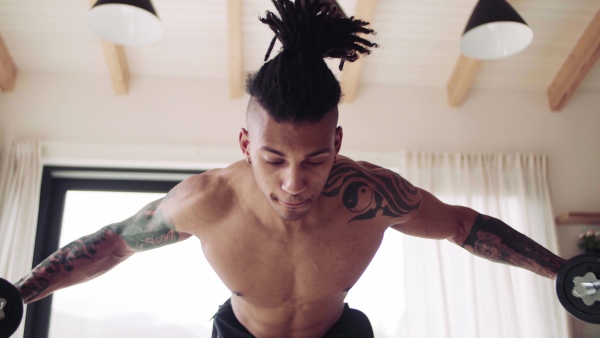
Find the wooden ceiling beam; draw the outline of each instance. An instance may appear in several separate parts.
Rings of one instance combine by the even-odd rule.
[[[124,47],[120,45],[101,39],[100,39],[105,56],[115,95],[119,96],[128,94],[130,76],[129,69],[125,54]],[[92,7],[98,0],[91,0],[90,3]]]
[[[242,0],[228,0],[228,23],[229,63],[229,85],[230,97],[234,99],[241,98],[244,90],[243,54],[242,25]]]
[[[361,78],[363,65],[364,61],[364,57],[360,57],[359,59],[353,62],[345,62],[341,77],[341,85],[343,93],[342,103],[352,103],[356,99]],[[377,5],[377,0],[358,0],[357,3],[354,17],[361,20],[372,23],[375,13]]]
[[[3,92],[8,92],[14,90],[16,79],[17,72],[17,68],[7,48],[1,35],[0,36],[0,90]]]
[[[447,89],[447,99],[450,107],[459,107],[461,106],[470,90],[471,86],[481,64],[481,61],[476,59],[470,58],[461,54],[455,66],[450,79],[447,84],[446,91]]]
[[[547,91],[550,107],[552,111],[557,111],[561,110],[572,96],[585,77],[593,67],[600,56],[600,10],[598,10],[590,23],[567,58],[562,65],[555,76]]]
[[[101,41],[113,86],[114,93],[118,96],[126,95],[128,94],[130,74],[128,64],[125,56],[124,47],[120,45],[101,39]]]

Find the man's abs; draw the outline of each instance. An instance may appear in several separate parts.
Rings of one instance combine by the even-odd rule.
[[[296,338],[307,338],[322,337],[339,319],[344,309],[344,302],[345,292],[340,292],[339,296],[317,302],[307,303],[302,303],[297,300],[291,300],[272,307],[262,308],[246,301],[243,297],[232,296],[232,305],[235,316],[246,329],[256,337],[267,338],[279,338],[283,337]]]

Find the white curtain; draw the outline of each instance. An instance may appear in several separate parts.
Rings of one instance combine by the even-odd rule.
[[[41,154],[41,143],[33,140],[20,140],[13,143],[5,160],[0,178],[0,277],[14,283],[29,271],[32,263],[36,232],[42,169]],[[13,337],[22,337],[23,324]]]
[[[405,236],[406,285],[407,295],[405,334],[409,337],[461,338],[478,337],[495,338],[536,338],[569,337],[567,315],[558,302],[554,288],[554,281],[522,269],[491,262],[475,256],[448,241],[437,241]],[[400,161],[399,172],[415,185],[429,191],[446,203],[468,206],[479,212],[498,218],[552,251],[557,253],[557,242],[546,177],[546,157],[541,155],[403,153]]]

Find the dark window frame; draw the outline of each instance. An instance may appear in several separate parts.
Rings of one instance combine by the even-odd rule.
[[[71,190],[90,191],[148,192],[157,193],[166,193],[181,181],[176,179],[166,179],[167,175],[188,176],[201,173],[204,171],[182,170],[166,170],[107,168],[91,168],[52,166],[45,166],[42,173],[38,219],[32,268],[36,266],[59,248],[59,244],[64,207],[67,191]],[[25,325],[24,338],[37,338],[48,337],[52,302],[52,295],[28,305]],[[167,174],[165,178],[157,179],[143,178],[149,173],[162,175]],[[61,172],[77,173],[76,177],[62,176]],[[106,173],[108,178],[98,178],[98,174]],[[115,175],[123,174],[123,178],[114,178]],[[139,174],[140,178],[131,178]]]

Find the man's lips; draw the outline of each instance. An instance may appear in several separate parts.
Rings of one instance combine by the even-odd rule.
[[[307,200],[305,200],[301,202],[296,202],[292,203],[281,200],[278,201],[285,206],[290,207],[300,207],[304,205],[309,201]]]

